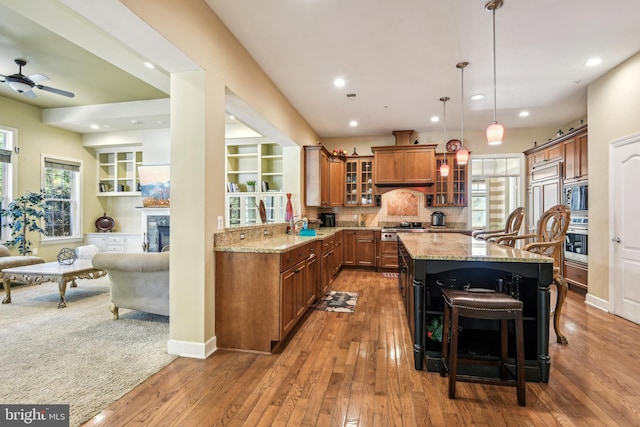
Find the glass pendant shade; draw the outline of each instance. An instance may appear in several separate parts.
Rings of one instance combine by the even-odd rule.
[[[443,177],[447,177],[449,174],[449,167],[447,163],[443,163],[440,167],[440,175]]]
[[[456,160],[458,164],[463,165],[467,164],[469,156],[469,151],[464,148],[461,148],[456,154]]]
[[[501,144],[504,134],[504,130],[503,126],[496,122],[494,122],[486,129],[487,140],[489,145],[497,145]]]

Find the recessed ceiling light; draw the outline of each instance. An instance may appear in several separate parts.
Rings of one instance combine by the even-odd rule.
[[[139,120],[133,119],[129,121],[131,122],[130,123],[135,125],[139,125],[143,124],[143,122]]]
[[[529,112],[527,111],[521,111],[519,114],[520,117],[527,117],[529,116]]]
[[[144,64],[147,68],[152,69],[156,68],[155,67],[153,64],[147,61],[145,61]]]
[[[344,79],[344,78],[339,77],[334,80],[334,85],[337,87],[341,87],[345,86],[346,82]]]
[[[585,64],[585,66],[589,66],[589,67],[598,65],[603,61],[599,58],[590,58]]]
[[[100,126],[97,124],[92,124],[91,123],[90,128],[96,130],[100,129]]]
[[[471,96],[470,99],[473,100],[480,100],[484,98],[484,95],[482,94],[478,94]]]
[[[235,120],[235,116],[231,115],[229,115],[229,119],[234,120]]]
[[[439,117],[437,116],[432,116],[430,120],[431,122],[435,123],[440,121]]]
[[[351,127],[355,127],[358,126],[358,122],[355,120],[351,120],[349,123],[349,124]]]

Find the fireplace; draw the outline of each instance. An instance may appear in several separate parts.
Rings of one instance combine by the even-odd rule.
[[[170,241],[170,227],[168,226],[158,226],[158,248],[160,248],[160,251],[165,251],[169,249]]]
[[[163,248],[168,247],[170,243],[170,220],[169,209],[157,208],[149,208],[147,209],[142,209],[142,225],[144,238],[145,250],[148,252],[161,252]]]

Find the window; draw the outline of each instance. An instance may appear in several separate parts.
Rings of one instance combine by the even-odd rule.
[[[485,157],[481,156],[474,156],[471,160],[471,224],[473,229],[486,229],[491,230],[504,228],[506,220],[510,212],[522,205],[522,179],[521,175],[523,160],[523,155],[515,154],[511,155]]]
[[[7,207],[9,203],[13,200],[13,186],[14,182],[13,177],[12,154],[14,145],[14,132],[5,128],[0,128],[0,203],[2,208]],[[0,238],[3,242],[10,236],[10,230],[2,226]]]
[[[44,227],[46,231],[46,236],[43,240],[66,238],[74,238],[80,236],[80,227],[79,214],[80,210],[79,201],[80,162],[54,158],[47,156],[43,158],[44,163],[43,186],[48,211],[46,214]]]

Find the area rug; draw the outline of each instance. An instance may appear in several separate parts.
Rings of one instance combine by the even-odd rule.
[[[339,312],[354,313],[358,296],[358,292],[343,292],[331,291],[326,293],[315,306],[316,310],[335,312]]]
[[[382,273],[383,277],[388,278],[392,278],[397,279],[398,277],[398,273],[386,272],[384,272]]]
[[[168,317],[120,309],[120,320],[114,321],[108,307],[109,295],[108,278],[91,280],[78,280],[78,288],[67,288],[66,296],[67,308],[56,309],[59,298],[57,283],[12,286],[12,303],[0,305],[0,356],[3,366],[0,372],[0,404],[70,404],[70,426],[77,426],[88,420],[176,358],[166,350],[169,333]],[[4,298],[4,292],[0,289],[0,295]]]

